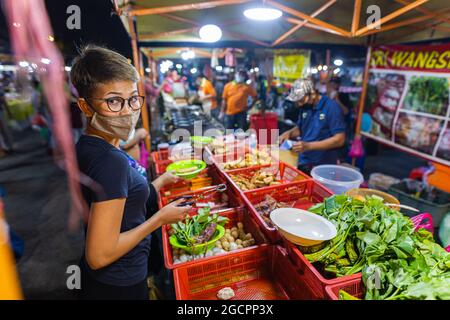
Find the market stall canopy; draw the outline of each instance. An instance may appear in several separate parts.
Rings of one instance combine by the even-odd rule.
[[[149,42],[153,48],[159,43],[167,48],[167,43],[202,43],[198,33],[200,27],[206,24],[215,24],[222,29],[223,35],[221,40],[213,44],[207,43],[211,47],[219,47],[228,42],[238,41],[260,47],[278,47],[294,43],[314,43],[366,45],[368,35],[376,34],[375,43],[401,43],[450,37],[450,5],[447,1],[435,0],[359,0],[350,1],[326,0],[305,1],[285,0],[281,1],[275,0],[258,1],[242,0],[216,0],[212,1],[178,0],[139,0],[131,2],[124,0],[115,0],[116,9],[121,16],[126,28],[130,31],[130,21],[136,16],[137,34],[140,44]],[[260,22],[247,19],[243,14],[244,9],[262,5],[281,10],[284,16],[276,20]],[[378,7],[381,14],[381,28],[373,29],[370,18],[376,11]]]

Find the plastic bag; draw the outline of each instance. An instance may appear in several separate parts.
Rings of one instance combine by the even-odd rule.
[[[355,137],[354,141],[353,141],[349,152],[349,156],[352,158],[360,158],[364,156],[364,151],[362,141],[360,137]]]
[[[441,222],[439,229],[439,237],[442,243],[443,247],[447,247],[450,246],[450,213],[447,213],[446,215]]]

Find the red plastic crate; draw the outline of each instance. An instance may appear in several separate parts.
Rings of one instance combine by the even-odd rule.
[[[222,213],[219,215],[229,218],[229,222],[225,226],[225,228],[231,228],[237,225],[238,221],[244,223],[244,229],[246,233],[250,232],[257,243],[253,246],[233,251],[222,255],[227,255],[239,252],[243,252],[251,250],[259,245],[266,245],[267,241],[264,235],[259,229],[259,227],[252,217],[246,213],[244,208],[240,208],[235,210],[228,210],[228,212]],[[174,264],[173,259],[172,248],[169,242],[169,235],[170,225],[165,225],[162,229],[162,234],[165,266],[169,269],[172,269],[195,264],[202,261],[214,260],[215,256],[203,258],[187,262]]]
[[[231,172],[229,171],[235,170],[253,167],[256,167],[254,166],[249,166],[241,168],[233,169],[223,169],[226,162],[229,162],[237,160],[240,158],[243,159],[247,154],[251,153],[250,149],[248,148],[244,148],[246,149],[240,149],[233,152],[225,153],[211,156],[211,161],[217,165],[217,167],[226,172]],[[279,162],[278,158],[277,158],[272,155],[271,154],[270,149],[266,150],[265,148],[261,148],[262,151],[264,151],[268,152],[272,159],[271,161],[273,165]],[[262,166],[260,165],[255,165],[258,166]]]
[[[173,162],[170,160],[163,160],[161,161],[155,162],[155,172],[157,176],[159,176],[165,173],[166,171],[167,166]]]
[[[359,299],[363,299],[364,295],[364,286],[361,278],[358,279],[354,279],[347,282],[331,285],[326,287],[326,291],[328,299],[333,300],[339,300],[339,294],[340,290],[342,290],[355,297]]]
[[[165,160],[169,160],[169,151],[167,150],[163,150],[161,151],[155,151],[151,153],[151,157],[152,161],[156,163],[156,162]]]
[[[283,249],[277,246],[262,246],[249,250],[215,257],[211,260],[199,262],[193,265],[177,268],[173,270],[176,296],[180,300],[217,300],[217,292],[224,287],[231,287],[235,293],[233,300],[284,300],[289,299],[304,300],[317,299],[313,292],[302,282],[295,268],[290,262]]]
[[[164,173],[165,173],[167,166],[173,162],[173,161],[170,157],[170,151],[168,150],[165,150],[161,151],[155,151],[151,153],[151,158],[154,165],[155,170],[155,174],[158,176]],[[180,157],[180,159],[178,160],[184,159],[188,159],[192,158],[196,159],[200,159],[202,158],[201,154],[199,155],[198,156],[195,152],[193,155],[187,155],[184,157]]]
[[[162,203],[167,203],[166,198],[170,198],[174,196],[179,196],[188,193],[192,192],[191,180],[183,180],[181,181],[164,187],[160,189],[158,200],[159,207],[161,208]],[[227,182],[226,178],[222,174],[215,166],[208,166],[205,170],[200,173],[197,177],[209,177],[213,179],[211,185],[213,186]],[[209,186],[195,190],[196,191],[209,190],[210,186]],[[232,188],[230,185],[230,189]]]
[[[237,151],[237,150],[248,149],[248,139],[243,139],[245,140],[233,140],[225,142],[225,144],[226,148],[225,153],[233,153]],[[212,155],[223,154],[223,152],[217,152],[220,151],[216,149],[215,150],[213,146],[206,146],[205,148],[208,153]],[[215,138],[216,139],[220,139],[221,137],[220,136]]]
[[[295,208],[307,210],[313,205],[321,202],[327,197],[331,196],[333,193],[323,186],[312,180],[306,180],[288,184],[257,189],[250,191],[243,192],[243,198],[250,212],[258,222],[271,242],[275,243],[281,240],[281,237],[275,226],[268,225],[257,211],[255,206],[264,200],[265,196],[269,195],[279,202],[293,203]]]
[[[287,240],[282,236],[283,247],[285,247],[292,262],[302,276],[303,281],[311,288],[320,299],[327,299],[326,287],[329,286],[346,282],[357,279],[361,279],[362,275],[361,272],[351,275],[339,277],[330,278],[326,278],[314,265],[309,262],[306,258],[300,251],[296,245]]]
[[[281,185],[311,179],[310,177],[301,171],[294,167],[286,163],[280,161],[269,165],[264,165],[232,170],[226,171],[225,175],[230,182],[234,187],[234,188],[240,192],[250,192],[241,190],[233,180],[230,176],[238,174],[244,175],[250,178],[258,171],[271,172],[276,173],[276,180],[281,182]],[[259,188],[253,190],[262,190],[273,187],[273,186]]]
[[[266,112],[263,114],[252,114],[250,117],[250,128],[256,131],[257,135],[257,139],[258,143],[263,145],[272,144],[276,144],[278,136],[278,130],[272,137],[272,130],[278,129],[278,116],[275,112]]]
[[[198,202],[206,202],[211,201],[216,202],[220,202],[224,194],[225,194],[228,199],[228,204],[232,207],[237,207],[242,206],[245,204],[241,197],[229,186],[229,184],[224,181],[222,182],[227,185],[227,189],[224,193],[217,192],[209,192],[213,189],[217,187],[217,185],[213,185],[209,187],[202,188],[197,190],[191,191],[175,194],[168,196],[163,196],[160,194],[158,201],[159,207],[162,208],[170,202],[174,200],[178,197],[187,195],[198,196],[202,195],[208,192],[205,197],[205,199],[199,199]]]

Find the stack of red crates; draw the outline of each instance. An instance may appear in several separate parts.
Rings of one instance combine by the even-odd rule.
[[[276,162],[270,165],[257,166],[231,170],[222,170],[218,164],[217,159],[225,155],[216,156],[211,150],[207,150],[213,160],[208,170],[213,170],[216,178],[212,184],[226,183],[228,187],[229,199],[235,198],[235,202],[230,201],[231,205],[239,208],[222,213],[230,218],[232,224],[241,221],[257,241],[255,246],[215,256],[182,263],[174,264],[168,233],[170,226],[163,226],[164,257],[166,267],[173,270],[177,299],[216,299],[217,291],[226,286],[234,288],[237,299],[329,299],[326,289],[330,286],[362,280],[360,274],[332,279],[327,279],[310,263],[306,259],[296,246],[283,238],[274,227],[268,224],[255,209],[255,205],[261,202],[267,194],[279,201],[294,203],[294,207],[305,209],[316,203],[322,202],[324,198],[331,196],[332,192],[298,169],[283,162]],[[259,170],[274,170],[282,184],[248,191],[241,191],[230,175],[239,173],[250,176]],[[159,205],[165,205],[176,197],[173,193],[166,198],[162,192]],[[151,158],[158,161],[167,161],[163,153]],[[205,191],[193,192],[187,190],[176,195],[197,194]],[[235,150],[235,159],[239,150]]]
[[[172,163],[172,162],[169,158],[169,152],[168,150],[164,150],[162,151],[155,151],[151,153],[151,157],[153,169],[156,177],[164,173],[168,165]]]

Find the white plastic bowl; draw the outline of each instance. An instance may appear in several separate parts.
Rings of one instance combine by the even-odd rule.
[[[347,167],[335,165],[319,165],[321,166],[314,167],[311,172],[311,176],[316,180],[332,191],[336,194],[342,194],[349,190],[354,188],[358,188],[364,180],[362,174],[358,171]]]
[[[312,246],[334,238],[337,233],[335,226],[329,221],[323,217],[305,210],[294,208],[280,208],[271,212],[270,217],[273,222],[286,239],[298,245],[305,246]]]

